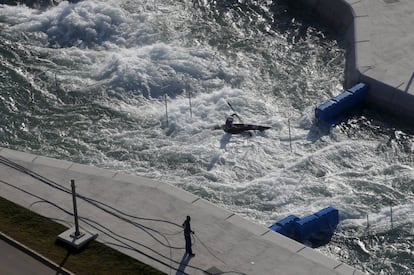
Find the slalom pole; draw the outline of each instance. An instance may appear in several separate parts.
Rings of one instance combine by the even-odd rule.
[[[289,136],[290,150],[292,153],[292,149],[291,134],[290,119],[291,118],[288,118],[288,124],[289,132]]]
[[[167,95],[164,96],[165,100],[165,107],[166,115],[166,119],[167,127],[169,123],[168,122],[168,115],[167,100]]]
[[[190,118],[192,118],[192,111],[191,96],[191,91],[188,91],[189,104],[190,112]]]
[[[57,74],[56,71],[54,77],[55,75],[55,88],[57,92],[58,89],[58,83],[57,78]]]

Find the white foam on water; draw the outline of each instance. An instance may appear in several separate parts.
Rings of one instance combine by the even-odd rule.
[[[290,214],[305,216],[329,205],[337,207],[341,215],[341,228],[345,230],[363,227],[367,213],[374,229],[381,231],[387,228],[389,203],[400,204],[394,208],[396,227],[413,219],[412,193],[407,183],[413,180],[413,167],[390,159],[383,151],[386,136],[353,138],[336,126],[328,135],[316,127],[313,120],[314,105],[341,90],[340,79],[333,81],[329,66],[322,66],[317,57],[327,49],[312,41],[311,34],[307,33],[301,42],[293,41],[312,52],[309,56],[294,50],[287,36],[279,34],[262,41],[263,49],[275,47],[267,56],[237,48],[225,52],[202,40],[189,41],[188,34],[192,30],[189,3],[138,1],[131,2],[107,1],[84,1],[74,4],[65,2],[44,11],[33,10],[22,6],[14,7],[0,6],[0,17],[8,33],[21,32],[28,38],[20,42],[37,55],[46,55],[36,66],[53,82],[55,75],[62,90],[91,95],[92,102],[120,115],[109,129],[101,125],[111,125],[111,117],[102,117],[96,126],[90,117],[79,118],[79,124],[89,125],[80,137],[71,137],[78,146],[88,148],[88,155],[76,156],[95,165],[128,171],[170,182],[221,205],[263,225],[268,225]],[[271,129],[251,136],[229,135],[216,128],[235,110],[245,123],[269,125]],[[25,71],[23,77],[35,83],[39,77]],[[232,26],[242,42],[246,38],[241,29]],[[400,153],[398,144],[391,143],[392,150]],[[361,241],[358,246],[367,253],[371,253]],[[265,71],[269,63],[274,66],[272,70]],[[30,125],[25,125],[25,131],[30,131]],[[329,63],[340,63],[337,59]]]
[[[142,132],[123,130],[105,133],[118,139],[123,136],[125,144],[148,143],[151,151],[160,157],[174,160],[173,154],[193,156],[188,165],[195,165],[199,171],[193,174],[180,167],[177,172],[172,169],[166,180],[179,181],[183,175],[204,184],[212,184],[211,191],[220,192],[220,186],[236,190],[244,189],[249,200],[262,200],[261,192],[268,192],[267,205],[285,205],[286,209],[278,207],[279,218],[295,209],[300,214],[315,210],[329,203],[337,205],[341,203],[329,197],[324,200],[315,200],[314,195],[307,194],[309,188],[320,188],[323,196],[327,193],[333,194],[342,188],[343,168],[354,171],[363,163],[377,161],[375,156],[367,154],[374,146],[360,146],[356,141],[336,142],[343,138],[340,133],[317,140],[309,139],[309,130],[313,124],[311,107],[300,113],[294,109],[286,109],[283,101],[279,104],[279,98],[271,98],[268,93],[261,97],[259,90],[246,90],[256,86],[259,73],[254,67],[262,65],[254,60],[256,56],[242,52],[237,53],[236,64],[229,63],[228,58],[219,54],[207,46],[199,48],[179,46],[179,41],[160,42],[154,18],[165,11],[158,9],[137,9],[135,13],[129,13],[117,1],[83,1],[76,4],[64,2],[43,12],[22,7],[3,7],[0,14],[11,25],[10,30],[36,34],[42,44],[33,45],[40,52],[52,53],[60,86],[68,90],[85,90],[90,86],[102,85],[119,94],[127,93],[119,99],[101,100],[100,104],[134,117],[143,123],[142,129],[156,126],[155,130]],[[226,103],[230,101],[244,119],[248,118],[248,122],[270,125],[272,129],[251,138],[236,136],[229,137],[218,131],[211,130],[212,126],[221,123],[231,111]],[[191,82],[193,118],[189,118],[189,104],[184,92]],[[164,109],[162,98],[168,94],[168,105],[169,125],[165,128]],[[309,62],[308,74],[319,70],[314,60]],[[101,156],[97,163],[112,161]],[[277,217],[272,212],[265,222]],[[329,187],[322,186],[320,180],[330,183]],[[229,88],[235,84],[242,83],[241,88]],[[155,35],[155,40],[148,39],[148,34]],[[151,176],[156,170],[148,166]],[[123,166],[121,162],[106,165]],[[70,62],[69,66],[60,66],[66,62]],[[126,164],[129,169],[134,164]],[[159,168],[169,168],[168,164]],[[316,85],[311,81],[308,86]]]

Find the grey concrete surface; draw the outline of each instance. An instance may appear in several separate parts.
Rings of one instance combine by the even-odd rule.
[[[65,275],[71,275],[72,273],[60,267],[46,258],[6,235],[0,232],[0,274],[15,275],[25,275],[29,274],[34,275],[56,275],[60,274]]]
[[[229,274],[322,274],[364,274],[357,270],[270,230],[263,226],[252,223],[205,200],[169,184],[97,168],[61,161],[0,148],[0,195],[33,211],[50,218],[65,221],[65,226],[72,227],[74,223],[72,215],[72,198],[70,192],[70,180],[75,179],[78,196],[77,202],[81,230],[99,234],[97,240],[169,274],[203,274],[207,270],[219,270],[223,272],[239,272]],[[181,225],[188,214],[192,217],[192,228],[195,232],[193,250],[196,256],[192,258],[184,258],[184,239]],[[15,163],[25,168],[16,170]],[[10,167],[4,158],[13,161]],[[176,271],[180,268],[184,273]]]
[[[414,1],[410,0],[369,0],[353,1],[347,0],[355,12],[355,38],[357,49],[357,67],[362,74],[368,77],[378,80],[407,93],[414,94],[414,83],[412,83],[414,74]]]
[[[51,275],[56,274],[56,271],[43,264],[25,253],[4,241],[0,239],[0,274],[17,275],[29,274],[38,275]]]
[[[313,12],[328,26],[343,34],[346,42],[346,62],[344,87],[348,88],[358,82],[364,82],[370,85],[370,89],[367,102],[373,107],[409,120],[414,118],[414,1],[410,0],[298,0],[298,5]]]
[[[376,107],[396,115],[406,117],[408,120],[414,118],[414,5],[414,1],[410,0],[369,0],[353,1],[347,0],[354,11],[355,19],[355,41],[356,63],[357,69],[360,73],[360,81],[370,84],[371,90],[369,95],[368,102]]]

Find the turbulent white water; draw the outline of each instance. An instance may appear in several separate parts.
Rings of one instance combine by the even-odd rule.
[[[413,190],[414,175],[412,164],[413,138],[404,130],[397,130],[383,123],[378,113],[367,111],[363,118],[356,118],[325,133],[313,124],[313,110],[316,105],[341,91],[344,52],[337,37],[312,22],[305,23],[286,12],[283,5],[266,1],[162,1],[99,1],[90,0],[72,4],[65,2],[46,10],[33,10],[23,6],[14,7],[0,6],[0,49],[1,107],[0,132],[3,146],[152,177],[172,183],[261,224],[269,225],[290,214],[305,216],[330,205],[340,209],[341,223],[332,243],[320,251],[374,274],[410,274],[413,264]],[[229,101],[244,121],[273,126],[270,130],[250,136],[230,136],[213,128],[233,112],[228,106]],[[390,230],[390,206],[393,206],[393,229]],[[366,231],[366,214],[371,227]]]

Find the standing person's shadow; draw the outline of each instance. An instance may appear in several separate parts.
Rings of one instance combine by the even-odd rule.
[[[189,262],[192,257],[191,257],[185,252],[180,262],[180,264],[176,273],[176,275],[183,275],[188,274],[184,272],[184,271],[187,266]]]

